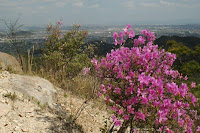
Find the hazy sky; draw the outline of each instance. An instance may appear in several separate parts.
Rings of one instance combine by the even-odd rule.
[[[75,23],[86,24],[140,24],[200,24],[200,0],[0,0],[0,18],[9,19],[13,19],[20,15],[21,17],[21,22],[26,25],[34,25],[47,24],[51,22],[55,22],[58,20],[62,20],[64,24],[71,24]]]

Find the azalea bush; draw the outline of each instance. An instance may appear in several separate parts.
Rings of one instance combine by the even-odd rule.
[[[58,80],[62,80],[66,77],[73,77],[77,75],[84,67],[88,67],[90,64],[90,60],[87,54],[84,54],[81,48],[81,47],[84,43],[84,39],[85,39],[87,35],[87,31],[81,30],[81,26],[79,25],[74,25],[72,29],[72,30],[69,31],[65,33],[62,32],[60,28],[62,26],[62,22],[58,21],[56,25],[47,25],[47,32],[48,34],[47,39],[45,43],[45,47],[43,52],[46,63],[45,69],[46,67],[48,72],[52,71],[52,73],[56,73],[57,77],[62,78]]]
[[[172,65],[176,58],[176,55],[166,51],[163,49],[160,50],[157,45],[152,44],[155,39],[155,34],[147,30],[142,30],[141,34],[137,39],[130,25],[127,25],[125,29],[119,33],[113,33],[113,38],[115,41],[114,45],[120,45],[120,48],[113,50],[100,60],[93,59],[92,62],[94,64],[96,73],[102,80],[102,83],[97,96],[104,95],[106,104],[110,106],[113,112],[112,118],[115,127],[118,127],[118,132],[124,132],[129,126],[132,133],[134,131],[136,132],[138,128],[143,128],[152,129],[153,132],[166,132],[170,133],[177,132],[186,132],[190,133],[194,131],[199,131],[200,129],[194,122],[200,120],[197,111],[190,109],[196,105],[197,100],[195,97],[189,90],[197,85],[193,82],[189,86],[185,83],[184,83],[187,78],[182,76],[182,74],[177,71],[172,69]],[[126,42],[127,38],[133,39],[133,46],[130,48],[124,46]]]

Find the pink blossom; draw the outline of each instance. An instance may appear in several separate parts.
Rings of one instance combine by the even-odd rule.
[[[107,96],[105,101],[106,103],[109,102],[110,98],[111,97]]]
[[[129,115],[124,114],[124,118],[125,120],[129,120]]]
[[[100,88],[103,94],[105,94],[107,91],[104,85],[102,83]]]
[[[166,117],[167,113],[163,111],[160,111],[159,109],[158,114],[159,118],[159,122],[160,124],[163,120],[164,122],[169,118]]]
[[[137,130],[135,129],[133,129],[134,133],[137,133]]]
[[[59,25],[63,25],[64,24],[60,21],[57,21],[58,26]]]
[[[114,111],[118,111],[118,107],[117,106],[113,106],[111,109]]]
[[[92,59],[91,62],[95,64],[96,66],[98,62],[96,59]]]
[[[133,39],[135,37],[135,33],[131,30],[129,32],[129,38]]]
[[[114,91],[116,94],[121,94],[121,89],[117,87],[116,87]]]
[[[114,44],[117,45],[118,43],[117,39],[116,38]]]
[[[101,93],[99,92],[98,91],[97,96],[100,97]]]
[[[133,109],[131,105],[130,105],[128,106],[127,107],[128,113],[133,114],[134,112],[134,107]]]
[[[191,98],[191,102],[195,107],[195,103],[197,100],[193,94],[189,94],[189,97]]]
[[[118,36],[118,35],[115,31],[113,34],[113,39],[116,40]]]
[[[200,126],[198,126],[196,131],[199,132],[200,132]]]
[[[187,85],[188,84],[182,83],[179,89],[180,94],[183,98],[187,93],[188,89]]]
[[[120,115],[124,113],[123,109],[120,109],[118,112],[119,116]]]
[[[120,120],[116,120],[114,125],[116,126],[120,126],[121,128],[122,124]]]
[[[122,38],[121,37],[120,44],[121,45],[124,43],[124,39]]]
[[[113,116],[111,117],[114,122],[117,120],[116,116],[115,115],[111,115]]]
[[[119,37],[123,38],[124,36],[124,32],[121,31],[119,34]]]
[[[91,68],[84,68],[83,71],[83,75],[87,75],[89,73],[90,69]]]
[[[132,28],[130,24],[129,24],[125,27],[128,29]]]
[[[188,80],[187,74],[184,78],[184,80]]]
[[[128,33],[128,29],[126,28],[124,28],[124,33],[127,34]]]
[[[195,88],[196,87],[196,83],[194,82],[191,83],[191,88]]]
[[[144,31],[143,29],[141,33],[144,35],[147,35],[149,31],[145,29]]]
[[[143,104],[147,104],[148,106],[149,102],[148,104],[148,100],[145,96],[141,96],[143,97],[140,99],[142,99],[141,103]]]
[[[167,133],[175,133],[167,127],[166,128]]]
[[[139,111],[135,113],[136,118],[140,119],[145,121],[145,115]]]

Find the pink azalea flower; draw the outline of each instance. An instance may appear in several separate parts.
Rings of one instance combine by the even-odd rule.
[[[184,80],[188,80],[187,74],[184,78]]]
[[[97,96],[100,97],[101,93],[99,92],[97,92]]]
[[[191,83],[191,88],[195,88],[196,87],[196,83],[194,82]]]
[[[117,39],[116,38],[114,44],[117,45],[118,43]]]
[[[122,45],[124,41],[123,37],[122,39],[121,37],[120,44],[121,45]]]
[[[107,91],[104,85],[102,83],[100,88],[104,95]]]
[[[132,28],[130,24],[129,24],[125,27],[128,29]]]
[[[166,128],[167,133],[175,133],[167,127]]]
[[[142,96],[141,100],[142,99],[141,103],[144,104],[148,105],[149,103],[148,104],[148,100],[145,96]]]
[[[139,43],[138,39],[134,39],[134,46],[138,47],[137,46],[139,45]]]
[[[91,68],[84,68],[83,71],[83,75],[87,75],[89,73],[90,69]]]
[[[158,113],[159,119],[159,123],[163,122],[161,121],[166,121],[167,119],[166,115],[167,115],[164,111],[160,111],[159,109]]]
[[[145,35],[149,34],[148,33],[148,30],[144,29],[146,30],[142,30],[142,34]]]
[[[145,115],[139,111],[135,113],[136,118],[140,119],[145,121]]]
[[[134,107],[133,109],[131,105],[130,105],[128,106],[127,107],[128,113],[133,114],[134,112]]]
[[[121,31],[119,34],[119,37],[123,38],[124,34],[125,33]]]
[[[133,129],[134,133],[137,133],[137,130],[135,129]]]
[[[58,26],[59,25],[63,25],[64,24],[60,21],[57,21]]]
[[[193,133],[192,130],[193,129],[187,129],[187,133]]]
[[[121,121],[120,120],[116,120],[114,125],[117,126],[121,127],[122,125]]]
[[[116,40],[118,36],[119,35],[115,32],[113,32],[113,39]]]
[[[124,113],[123,109],[120,109],[118,112],[119,116],[120,115]]]
[[[124,118],[125,120],[129,120],[129,115],[124,114]]]
[[[188,89],[187,85],[188,84],[182,83],[179,89],[180,94],[183,98],[187,93]]]
[[[135,36],[135,34],[131,29],[129,33],[129,38],[133,39]]]
[[[107,96],[105,102],[109,102],[110,98],[111,97]]]
[[[111,117],[114,122],[117,120],[117,119],[115,115],[112,115]]]
[[[200,126],[198,126],[196,131],[199,132],[200,132]]]
[[[93,59],[92,58],[91,63],[95,63],[93,64],[97,65],[98,61],[99,60]]]
[[[116,87],[114,91],[116,94],[121,94],[121,89],[117,87]]]
[[[193,94],[189,94],[189,95],[191,99],[191,103],[195,106],[195,103],[197,100]]]
[[[128,29],[126,27],[124,30],[125,35],[126,34],[128,33]]]

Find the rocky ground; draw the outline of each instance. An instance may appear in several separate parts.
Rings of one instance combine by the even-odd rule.
[[[19,92],[14,91],[11,89],[5,88],[4,86],[0,86],[0,133],[21,133],[25,132],[30,133],[77,133],[81,132],[88,133],[98,133],[100,127],[103,127],[105,117],[108,117],[107,109],[101,102],[97,101],[89,101],[87,104],[83,104],[86,99],[82,99],[78,97],[74,96],[69,92],[63,90],[59,88],[56,88],[57,94],[57,102],[55,103],[53,108],[48,108],[46,104],[42,105],[31,98],[24,94]],[[4,72],[0,73],[0,80],[3,81],[11,75],[9,73],[4,71]],[[80,108],[82,104],[85,105],[81,113],[77,115],[77,112]],[[75,122],[71,121],[77,116],[78,116]]]

